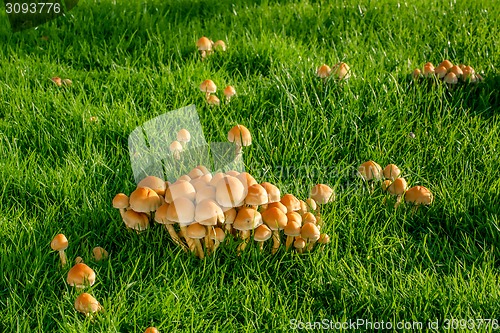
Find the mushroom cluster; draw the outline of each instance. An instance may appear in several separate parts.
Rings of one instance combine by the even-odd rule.
[[[339,80],[347,80],[350,76],[350,68],[347,64],[343,62],[339,62],[331,68],[328,65],[324,64],[317,68],[316,75],[324,81],[325,83],[328,78],[333,76],[334,79]]]
[[[483,80],[482,76],[474,70],[471,66],[462,64],[458,65],[454,65],[450,60],[444,60],[436,67],[430,62],[428,62],[424,65],[423,70],[417,68],[413,71],[412,75],[415,80],[422,78],[436,78],[443,81],[450,87],[456,85],[461,81],[466,83],[470,82],[475,83]]]
[[[82,257],[75,257],[75,265],[68,271],[66,281],[69,286],[72,286],[78,289],[82,289],[94,285],[96,278],[94,270],[84,263]],[[83,313],[88,316],[103,309],[97,300],[91,295],[87,293],[81,293],[76,299],[74,305],[76,310]],[[69,242],[64,234],[57,234],[52,240],[50,245],[53,250],[59,252],[60,259],[63,266],[67,265],[67,258],[64,250],[68,249]],[[94,259],[97,262],[108,258],[108,253],[103,247],[94,247],[92,251]]]
[[[324,244],[329,242],[329,236],[320,233],[321,221],[318,207],[334,199],[333,189],[323,184],[316,185],[311,191],[311,197],[306,201],[299,200],[292,194],[281,195],[279,188],[268,182],[258,183],[253,176],[246,172],[233,171],[212,173],[204,166],[197,166],[171,184],[157,177],[149,176],[142,180],[128,198],[124,193],[116,194],[112,206],[118,209],[126,226],[138,232],[147,229],[155,223],[164,225],[173,241],[187,252],[188,250],[200,258],[215,252],[219,246],[231,239],[239,239],[238,253],[244,250],[252,237],[260,249],[264,249],[264,242],[271,238],[273,242],[271,250],[273,254],[278,251],[282,242],[282,238],[286,237],[286,250],[292,245],[300,252],[312,250],[317,242]]]
[[[200,89],[205,95],[208,105],[212,106],[216,106],[220,105],[220,100],[215,94],[217,90],[217,87],[213,81],[209,79],[203,81],[200,85]],[[229,103],[231,99],[236,95],[236,91],[234,87],[228,84],[223,91],[223,93],[226,99],[226,103]]]
[[[204,36],[197,40],[196,45],[197,48],[203,60],[210,55],[215,51],[226,51],[226,44],[223,40],[219,40],[214,43],[212,40]]]
[[[64,85],[65,86],[70,86],[72,85],[72,81],[69,79],[62,79],[59,77],[52,77],[51,80],[56,86],[60,87]]]
[[[397,198],[394,208],[398,207],[402,201],[403,196],[406,203],[413,203],[416,209],[421,205],[430,205],[433,201],[433,195],[430,190],[423,186],[415,186],[409,189],[407,182],[404,177],[400,177],[402,171],[394,164],[389,164],[383,169],[375,161],[367,161],[359,166],[358,171],[361,178],[373,185],[375,181],[382,181],[382,190]]]

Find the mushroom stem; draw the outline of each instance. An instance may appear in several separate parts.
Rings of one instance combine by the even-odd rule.
[[[123,220],[124,213],[125,215],[126,209],[125,208],[121,208],[120,209],[119,208],[120,214]]]
[[[176,232],[173,225],[169,224],[165,224],[165,227],[169,233],[173,241],[180,246],[186,252],[187,252],[187,248],[185,244],[182,241],[179,236]]]
[[[212,253],[215,253],[221,242],[219,240],[215,239],[212,247]]]
[[[232,234],[232,224],[230,224],[226,223],[225,226],[225,228],[228,233],[228,234]]]
[[[211,239],[210,238],[210,233],[213,227],[210,226],[206,226],[206,235],[204,239],[205,245],[205,249],[207,252],[207,254],[208,256],[213,248],[213,243]]]
[[[67,258],[65,253],[64,250],[60,250],[59,253],[60,258],[61,262],[61,265],[64,266],[67,264]]]
[[[286,243],[286,251],[288,251],[290,247],[290,245],[291,247],[294,241],[294,236],[287,236]]]
[[[196,248],[197,254],[200,259],[204,259],[204,252],[200,239],[191,239],[194,241]]]
[[[241,231],[240,232],[240,236],[243,241],[238,247],[238,254],[240,251],[244,251],[248,243],[248,241],[250,237],[250,231],[248,230],[243,230]]]
[[[194,240],[187,236],[187,226],[181,226],[181,230],[182,236],[185,239],[188,246],[192,253],[198,254],[197,253],[196,245],[194,241]]]
[[[280,244],[280,235],[278,230],[273,230],[272,235],[273,241],[272,254],[274,254],[278,251]]]
[[[398,194],[396,202],[394,206],[394,208],[398,208],[399,204],[400,205],[402,198],[402,197],[403,196],[399,195]]]
[[[307,251],[312,251],[317,241],[311,240],[310,242],[309,240],[307,247]]]
[[[207,90],[206,92],[206,97],[207,101],[208,101],[210,94]]]

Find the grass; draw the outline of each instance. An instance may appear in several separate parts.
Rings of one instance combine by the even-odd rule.
[[[444,319],[499,319],[500,291],[499,275],[500,255],[499,182],[500,120],[499,115],[500,9],[490,0],[444,2],[348,1],[333,3],[322,1],[176,1],[165,4],[161,1],[83,1],[67,15],[34,29],[12,34],[5,13],[0,16],[0,156],[0,332],[142,332],[151,324],[166,332],[291,331],[291,322],[344,321],[438,321],[444,331]],[[273,181],[284,191],[305,199],[311,186],[321,181],[335,187],[337,200],[324,208],[325,228],[333,241],[326,248],[302,255],[281,251],[276,255],[260,254],[254,246],[237,258],[234,243],[202,261],[186,255],[170,241],[166,232],[158,226],[139,235],[128,232],[110,202],[117,192],[130,193],[135,187],[127,149],[127,135],[137,126],[161,114],[194,103],[197,107],[207,141],[222,142],[231,126],[241,122],[253,132],[253,145],[244,152],[246,169],[260,181]],[[357,165],[371,158],[381,164],[396,163],[410,184],[430,187],[436,199],[433,205],[413,213],[407,205],[395,210],[391,204],[382,204],[383,193],[367,194],[355,173]],[[70,241],[69,261],[80,255],[97,272],[97,282],[90,290],[107,310],[90,320],[75,312],[72,306],[77,293],[65,284],[66,269],[58,268],[58,255],[49,249],[50,239],[62,231]],[[483,84],[449,90],[442,85],[416,84],[408,77],[412,70],[431,60],[435,65],[444,59],[471,65],[485,77]],[[208,109],[197,86],[208,77],[221,88],[233,84],[240,95],[228,105]],[[323,83],[314,76],[316,66],[343,61],[350,65],[354,76],[345,84]],[[201,62],[194,46],[200,35],[227,41],[229,50]],[[92,262],[91,249],[99,244],[111,253],[110,261]],[[57,88],[49,79],[55,75],[74,80],[71,88]],[[491,331],[492,326],[483,325],[479,331]]]

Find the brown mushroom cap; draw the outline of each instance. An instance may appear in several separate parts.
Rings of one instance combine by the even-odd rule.
[[[148,216],[144,213],[135,211],[130,209],[125,212],[122,217],[124,222],[128,228],[139,231],[142,231],[149,228],[149,220]]]
[[[217,88],[217,87],[213,81],[208,79],[207,79],[200,84],[200,90],[205,93],[209,93],[212,94],[216,92]]]
[[[448,72],[444,78],[444,82],[448,83],[449,84],[456,84],[458,83],[458,79],[455,73],[451,72]]]
[[[421,70],[418,68],[417,68],[412,72],[412,77],[415,79],[421,78],[420,77],[422,74]]]
[[[317,241],[320,237],[320,232],[316,225],[312,223],[306,223],[302,226],[301,231],[301,236],[304,240],[309,241]]]
[[[209,105],[213,105],[217,106],[220,105],[220,99],[215,95],[211,95],[207,98],[207,102]]]
[[[206,199],[197,204],[195,211],[195,215],[194,217],[195,221],[203,225],[212,226],[217,225],[217,221],[223,223],[225,220],[224,213],[220,206],[212,199]]]
[[[213,48],[216,49],[218,51],[226,51],[226,45],[224,41],[222,40],[218,40],[214,43]]]
[[[51,248],[55,251],[62,251],[67,249],[68,245],[68,241],[65,235],[63,234],[57,234],[53,239],[50,244]]]
[[[310,196],[317,204],[324,204],[333,201],[335,197],[335,195],[333,191],[328,185],[322,184],[317,184],[311,189]]]
[[[444,78],[447,73],[447,68],[443,66],[437,66],[439,67],[435,68],[434,73],[439,79]]]
[[[346,63],[342,62],[340,62],[333,67],[332,70],[331,74],[335,76],[334,77],[340,80],[344,79],[348,79],[350,76],[350,68]]]
[[[245,126],[241,125],[235,125],[228,133],[228,141],[236,144],[240,146],[247,146],[251,145],[252,141],[251,134],[249,130]]]
[[[271,238],[272,234],[271,228],[270,230],[269,227],[264,224],[263,224],[259,226],[254,230],[254,240],[259,242],[263,242],[266,241]]]
[[[330,243],[330,238],[328,234],[324,233],[322,235],[321,233],[319,240],[318,238],[318,243],[321,244],[326,244]]]
[[[154,327],[149,327],[143,332],[146,333],[159,333],[158,329]]]
[[[262,214],[262,219],[265,224],[270,227],[271,230],[280,230],[284,229],[287,224],[288,220],[286,214],[283,213],[280,209],[276,207],[272,207],[265,210]]]
[[[323,78],[322,79],[327,77],[330,76],[331,72],[331,68],[328,65],[324,64],[317,68],[316,74],[319,78]]]
[[[224,93],[225,97],[229,99],[236,95],[236,91],[234,87],[229,85],[230,86],[226,86],[225,90],[224,88]]]
[[[100,311],[102,308],[98,301],[91,295],[87,293],[81,293],[76,299],[74,305],[75,309],[80,312],[86,315]]]
[[[186,225],[194,222],[195,212],[195,206],[193,202],[187,198],[183,197],[179,197],[174,200],[169,206],[167,210],[167,219],[178,223],[182,225]]]
[[[187,129],[183,128],[184,129],[179,130],[177,134],[177,141],[181,142],[182,143],[186,143],[190,141],[191,139],[191,135],[189,131]]]
[[[256,183],[248,187],[248,192],[245,199],[245,204],[252,206],[258,206],[263,205],[268,203],[268,195],[265,189],[260,185]]]
[[[197,190],[195,200],[196,204],[198,204],[203,201],[208,199],[215,200],[216,200],[216,188],[212,186],[207,185],[203,186],[199,185]]]
[[[284,229],[284,234],[288,236],[296,237],[300,236],[301,229],[301,225],[298,223],[294,221],[289,221],[291,222],[288,222]]]
[[[240,180],[234,177],[230,176],[226,176],[219,181],[216,186],[216,200],[219,205],[223,207],[237,207],[242,205],[244,201],[246,195],[244,187]]]
[[[235,176],[243,185],[245,189],[245,193],[247,191],[249,187],[255,184],[257,184],[257,182],[253,176],[246,172],[242,172]]]
[[[210,239],[220,241],[218,242],[223,242],[225,238],[225,233],[221,228],[217,227],[215,228],[211,228],[209,234]]]
[[[162,195],[162,197],[165,193],[166,187],[165,181],[155,176],[147,176],[138,183],[137,187],[146,187],[151,189],[157,193],[158,195]]]
[[[463,71],[462,70],[459,66],[455,65],[453,66],[449,69],[449,72],[453,73],[459,78],[463,75]]]
[[[232,224],[236,218],[237,212],[235,208],[232,208],[224,210],[225,224]]]
[[[100,247],[94,247],[92,251],[93,253],[94,259],[98,262],[100,261],[108,258],[109,254],[104,248]]]
[[[315,201],[311,198],[307,198],[309,199],[305,199],[307,200],[305,201],[309,208],[311,210],[315,211],[317,209],[317,205]]]
[[[279,201],[280,202],[277,202],[269,203],[266,210],[271,208],[275,207],[279,208],[282,212],[286,214],[288,212],[287,208],[284,204]]]
[[[129,199],[130,207],[133,210],[137,212],[143,212],[145,213],[155,211],[162,203],[162,201],[157,193],[150,188],[146,187],[139,187],[132,192]]]
[[[119,209],[124,209],[129,207],[129,197],[123,193],[118,193],[114,198],[112,202],[114,208]]]
[[[196,167],[192,169],[191,169],[189,173],[187,175],[191,178],[190,182],[192,183],[193,180],[195,180],[200,177],[204,175],[203,171],[197,167]]]
[[[389,179],[393,181],[397,178],[398,178],[401,173],[400,169],[394,164],[388,164],[383,170],[383,174],[386,179]]]
[[[423,74],[425,77],[429,77],[434,74],[435,68],[433,66],[429,66],[425,65],[423,70]]]
[[[416,205],[428,205],[432,203],[433,201],[433,195],[430,190],[423,186],[414,186],[406,191],[405,196],[405,201],[414,203]]]
[[[447,69],[448,70],[452,68],[453,66],[453,65],[449,60],[445,60],[441,62],[438,67],[441,66]]]
[[[196,43],[196,45],[199,51],[210,51],[212,48],[212,41],[208,38],[204,36],[203,35]]]
[[[165,202],[157,209],[154,216],[154,220],[158,223],[163,224],[175,224],[175,222],[173,221],[168,220],[167,216],[168,212],[168,208],[170,204]]]
[[[381,186],[383,191],[386,191],[388,188],[392,183],[393,182],[389,179],[388,179],[384,181]]]
[[[290,194],[285,194],[281,199],[280,203],[281,202],[287,209],[287,212],[296,211],[300,210],[300,202],[294,195]]]
[[[90,267],[83,263],[77,263],[68,271],[67,278],[67,282],[70,286],[74,286],[78,288],[83,288],[87,286],[91,286],[95,283],[96,275],[94,271]]]
[[[315,215],[310,212],[306,212],[306,213],[302,215],[302,219],[303,223],[312,223],[316,224],[317,223],[317,219]]]
[[[243,231],[252,230],[254,229],[263,223],[261,214],[257,211],[253,209],[249,208],[241,208],[237,213],[236,217],[233,223],[233,228],[237,230]]]
[[[286,216],[289,223],[290,222],[296,222],[302,225],[303,219],[301,215],[297,212],[293,211],[291,212],[287,212]]]
[[[294,241],[294,247],[297,249],[304,249],[306,245],[306,241],[302,238],[300,237],[296,237]]]
[[[165,193],[165,201],[170,203],[179,198],[183,197],[193,201],[195,201],[196,191],[193,185],[189,181],[183,180],[178,180],[170,185],[167,189]]]
[[[279,188],[276,186],[268,182],[264,182],[260,185],[266,190],[268,197],[268,203],[279,202],[281,198],[281,194]]]
[[[188,226],[186,231],[187,233],[187,237],[195,239],[200,239],[205,237],[206,235],[206,228],[202,225],[198,223],[193,223]]]
[[[170,152],[176,153],[174,152],[182,152],[183,149],[181,144],[180,142],[175,140],[175,141],[172,142],[169,147]]]
[[[361,164],[358,168],[358,172],[365,181],[374,180],[372,179],[379,180],[382,178],[382,169],[379,164],[375,162],[370,160]]]
[[[395,195],[403,195],[405,192],[407,188],[407,183],[405,179],[403,178],[396,178],[392,183],[387,189],[390,194]]]

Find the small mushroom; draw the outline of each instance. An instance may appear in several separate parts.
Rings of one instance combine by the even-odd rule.
[[[243,251],[247,244],[250,237],[250,231],[253,230],[263,223],[262,217],[260,213],[254,209],[248,208],[241,208],[237,213],[236,217],[233,224],[233,228],[240,231],[240,237],[243,241],[238,247],[238,252]]]
[[[397,178],[398,178],[401,173],[400,169],[394,164],[388,164],[383,170],[383,174],[385,179],[389,179],[393,181]]]
[[[50,244],[52,249],[59,252],[60,262],[61,260],[61,265],[64,266],[67,264],[67,259],[66,255],[64,251],[67,249],[68,245],[68,241],[65,235],[63,234],[57,234],[53,239]]]
[[[83,263],[77,263],[68,271],[67,276],[67,282],[70,286],[74,286],[77,288],[84,288],[87,286],[91,286],[95,283],[96,275],[94,271],[90,267]]]
[[[280,239],[280,235],[279,231],[284,229],[286,227],[288,220],[287,216],[277,207],[267,209],[261,214],[263,222],[272,230],[273,240],[272,254],[275,254],[278,250],[281,242]]]
[[[456,85],[458,83],[458,79],[454,72],[450,72],[449,73],[448,72],[444,78],[444,82],[448,84],[451,88],[452,85]]]
[[[228,85],[223,91],[227,101],[228,102],[230,101],[232,97],[236,95],[236,91],[234,87],[229,85]]]
[[[388,186],[387,191],[392,195],[397,196],[397,201],[395,205],[394,204],[394,208],[398,207],[405,192],[407,188],[407,183],[405,179],[403,178],[398,178],[394,180],[390,186]]]
[[[332,68],[332,73],[331,73],[336,79],[341,80],[347,80],[350,76],[350,68],[346,63],[342,62],[341,62],[337,64]]]
[[[177,222],[172,221],[167,218],[167,214],[169,206],[169,203],[166,203],[166,202],[159,207],[155,213],[155,218],[154,216],[155,221],[159,223],[164,225],[173,241],[178,245],[185,251],[187,251],[187,249],[185,245],[180,238],[175,229],[174,226]]]
[[[311,251],[314,246],[314,245],[318,240],[320,237],[320,232],[318,228],[315,224],[311,223],[305,223],[301,228],[301,238],[305,240],[308,244],[307,250]]]
[[[180,153],[181,153],[183,149],[181,143],[178,141],[174,141],[170,144],[169,148],[174,158],[174,159],[179,160],[180,158]]]
[[[217,87],[213,81],[208,79],[207,79],[200,84],[200,90],[205,93],[206,99],[208,100],[209,95],[216,92],[217,88]]]
[[[215,95],[209,95],[207,98],[207,102],[209,106],[219,106],[220,104],[220,99]]]
[[[225,207],[229,208],[238,207],[244,204],[244,200],[246,195],[244,186],[238,178],[230,176],[225,176],[217,182],[216,187],[216,201],[221,207]]]
[[[191,139],[191,135],[189,131],[187,129],[183,128],[184,129],[179,130],[177,134],[177,142],[178,140],[181,144],[183,148],[184,148]]]
[[[100,261],[107,259],[109,256],[108,252],[103,248],[101,247],[94,247],[93,250],[92,250],[95,261],[99,262]]]
[[[327,78],[329,77],[331,73],[331,69],[328,65],[324,64],[317,68],[316,74],[321,80],[322,78],[323,83],[325,83]]]
[[[68,86],[68,87],[72,85],[73,82],[69,79],[63,79],[62,82],[63,85]]]
[[[63,86],[62,85],[62,81],[60,77],[52,77],[51,80],[53,82],[59,87]]]
[[[446,67],[442,66],[437,66],[439,67],[435,68],[434,73],[435,74],[437,78],[441,79],[445,77],[448,71]]]
[[[215,49],[217,51],[226,51],[227,48],[225,42],[222,40],[217,40],[213,45],[213,49]]]
[[[207,234],[205,227],[198,223],[193,223],[189,225],[188,225],[186,229],[186,236],[194,240],[196,246],[197,256],[201,259],[205,258],[204,257],[204,252],[200,239],[204,239]]]
[[[259,226],[254,230],[254,241],[258,242],[260,251],[262,251],[263,250],[264,242],[268,240],[273,234],[269,228],[269,227],[264,224],[263,224]],[[275,252],[273,247],[273,253]]]
[[[75,301],[74,306],[77,311],[82,313],[88,316],[93,313],[103,310],[102,306],[99,303],[93,296],[87,293],[82,293],[77,297]]]
[[[288,250],[293,243],[294,242],[294,238],[300,236],[301,229],[301,225],[297,222],[289,221],[285,227],[284,229],[284,233],[287,237],[285,245],[286,250],[288,251]]]
[[[412,76],[414,80],[418,80],[422,75],[422,73],[420,69],[416,68],[412,73]]]
[[[210,231],[209,236],[210,238],[213,242],[212,253],[216,253],[215,252],[222,242],[224,242],[225,238],[225,234],[223,230],[221,228],[217,227],[218,228],[212,228]]]
[[[235,144],[236,148],[236,156],[237,156],[241,155],[242,151],[242,147],[245,146],[245,147],[251,145],[252,141],[252,139],[250,131],[245,126],[241,125],[235,125],[228,133],[228,141]]]
[[[423,186],[415,186],[407,190],[404,196],[405,200],[405,202],[410,202],[417,206],[417,207],[421,205],[430,205],[433,201],[434,197],[430,190]]]
[[[441,62],[438,67],[442,66],[442,67],[446,68],[447,71],[451,69],[453,67],[453,63],[450,62],[452,61],[446,60],[445,60]]]
[[[206,58],[212,51],[213,42],[209,39],[207,37],[203,36],[196,42],[196,45],[201,55],[202,59]]]
[[[306,246],[306,242],[303,238],[299,237],[296,237],[294,241],[294,247],[296,248],[299,253],[303,253],[303,251]]]

